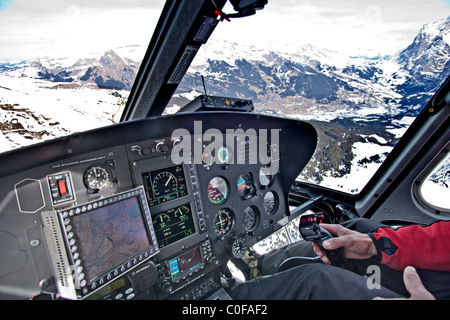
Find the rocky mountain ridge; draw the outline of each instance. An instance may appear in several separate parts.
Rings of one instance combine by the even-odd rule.
[[[310,45],[296,48],[295,54],[283,52],[284,48],[278,49],[276,45],[264,49],[230,43],[217,43],[201,49],[200,58],[196,60],[176,92],[180,94],[191,92],[193,87],[201,94],[202,90],[201,74],[206,78],[208,94],[230,96],[253,99],[257,111],[268,109],[284,114],[294,115],[316,112],[337,112],[341,115],[387,114],[394,116],[399,114],[415,116],[450,74],[450,16],[443,20],[425,25],[419,32],[413,43],[396,56],[371,58],[363,57],[349,57],[335,52],[317,49]]]
[[[136,58],[130,54],[130,50],[124,50],[124,48],[119,48],[119,50],[110,50],[102,54],[95,54],[91,57],[83,58],[73,61],[73,59],[54,59],[45,57],[28,61],[0,63],[0,72],[7,73],[20,73],[20,76],[25,76],[60,83],[94,84],[100,89],[131,90],[135,78],[140,66],[140,61],[136,61],[126,56],[130,55]]]

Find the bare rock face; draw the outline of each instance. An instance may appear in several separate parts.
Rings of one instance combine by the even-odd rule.
[[[99,60],[86,70],[85,74],[79,80],[96,83],[99,88],[131,90],[132,85],[138,69],[137,64],[129,59],[123,58],[112,50],[110,50],[103,55]]]

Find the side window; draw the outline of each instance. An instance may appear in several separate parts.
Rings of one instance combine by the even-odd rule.
[[[441,213],[441,211],[450,212],[450,154],[447,148],[447,153],[428,175],[423,181],[423,182],[418,190],[421,200],[430,207],[437,213]]]

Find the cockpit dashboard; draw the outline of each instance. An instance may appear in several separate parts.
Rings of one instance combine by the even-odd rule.
[[[288,196],[291,185],[313,154],[317,138],[315,130],[310,124],[300,121],[250,113],[203,112],[179,114],[132,121],[73,135],[1,155],[0,184],[0,251],[3,261],[0,270],[0,298],[27,298],[45,293],[54,298],[79,299],[203,299],[212,297],[222,290],[220,275],[229,260],[242,257],[247,248],[274,232],[277,222],[289,216]]]

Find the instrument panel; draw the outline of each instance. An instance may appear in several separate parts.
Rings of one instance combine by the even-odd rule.
[[[47,292],[63,298],[86,299],[126,298],[131,299],[201,299],[209,297],[222,288],[220,275],[230,258],[241,258],[249,247],[274,232],[278,222],[289,215],[287,199],[290,186],[313,153],[317,137],[313,127],[303,122],[259,115],[212,112],[211,113],[175,115],[137,121],[99,129],[1,155],[3,167],[0,171],[0,241],[0,255],[10,257],[8,264],[0,270],[0,296],[6,294],[8,288],[15,288],[12,297],[19,292],[23,298]],[[121,262],[98,273],[97,277],[88,277],[87,269],[96,266],[98,254],[88,254],[100,225],[103,229],[97,250],[105,250],[120,238],[122,248],[133,248],[139,238],[145,257],[134,252],[129,258],[124,252]],[[104,215],[85,220],[76,224],[70,214],[80,211],[80,217],[88,217],[87,213],[96,211],[110,199],[119,209],[128,211],[121,219],[128,219],[127,229],[120,230],[113,219],[120,211],[109,211],[112,216]],[[66,287],[61,284],[61,255],[67,258],[68,269],[79,275],[71,294],[62,293]],[[199,137],[214,129],[224,143],[212,145],[206,138],[198,144]],[[129,204],[120,202],[135,192],[139,192],[140,203]],[[76,225],[84,231],[79,238],[68,228]],[[199,118],[203,121],[203,130],[196,131]],[[229,139],[229,129],[235,130],[234,139]],[[257,145],[263,134],[267,144]],[[142,211],[145,220],[136,219],[137,214]],[[255,152],[259,152],[260,158],[253,162]],[[175,156],[180,154],[184,156],[181,162]],[[263,161],[261,154],[272,162]],[[148,233],[148,241],[141,237]],[[289,139],[293,134],[299,139]],[[275,161],[277,170],[272,170]]]

